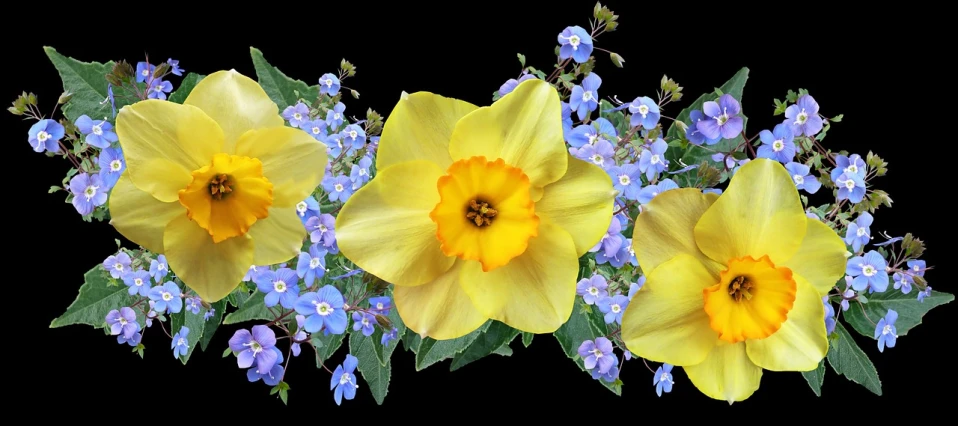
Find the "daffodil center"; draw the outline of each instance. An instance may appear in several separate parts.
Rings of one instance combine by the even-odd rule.
[[[44,142],[49,139],[50,139],[51,135],[47,132],[45,131],[41,131],[37,133],[37,138],[39,142]]]
[[[210,193],[214,200],[220,200],[230,195],[233,191],[233,186],[235,183],[232,177],[226,174],[218,174],[213,177],[208,184]]]
[[[429,216],[437,225],[437,237],[441,243],[441,248],[445,255],[458,257],[464,260],[479,261],[486,272],[504,265],[527,249],[530,238],[537,235],[539,222],[530,193],[531,184],[527,175],[519,169],[508,165],[501,159],[489,161],[483,156],[455,161],[437,183],[440,200]]]
[[[122,163],[121,160],[112,160],[110,164],[110,169],[112,172],[116,172],[120,171],[122,167]]]
[[[703,290],[705,302],[704,309],[709,318],[710,325],[720,339],[730,343],[735,343],[750,339],[764,339],[779,330],[786,319],[794,304],[797,288],[790,269],[783,267],[776,267],[767,256],[757,259],[747,256],[730,260],[726,269],[720,273],[719,282]]]
[[[784,143],[782,139],[778,139],[773,142],[772,147],[775,152],[783,151],[784,147]]]
[[[232,237],[244,235],[256,221],[267,217],[273,202],[273,184],[264,176],[262,163],[258,159],[242,156],[220,153],[214,155],[210,164],[192,172],[192,181],[186,188],[179,191],[179,201],[186,209],[188,217],[199,226],[207,231],[216,244]]]

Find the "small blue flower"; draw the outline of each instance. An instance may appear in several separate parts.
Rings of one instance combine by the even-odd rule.
[[[107,90],[108,94],[106,99],[103,101],[106,102],[106,101],[110,102],[111,106],[112,113],[112,117],[116,118],[116,104],[114,95],[112,87],[112,84],[108,84],[108,88]]]
[[[831,173],[831,177],[832,181],[838,183],[839,177],[843,174],[856,175],[863,179],[867,176],[867,165],[864,159],[863,160],[859,154],[852,154],[851,156],[837,155],[835,159],[836,164]]]
[[[663,392],[670,393],[674,383],[673,377],[671,373],[673,366],[670,364],[663,364],[657,368],[654,374],[653,384],[656,389],[657,396],[661,397]]]
[[[690,112],[689,120],[691,123],[686,130],[686,138],[691,143],[695,145],[701,145],[704,143],[707,145],[713,145],[722,140],[721,136],[711,139],[706,138],[704,134],[698,130],[697,123],[707,118],[701,110],[694,110]],[[717,162],[721,162],[721,160],[716,160]]]
[[[912,276],[907,273],[897,272],[893,275],[894,285],[894,289],[900,289],[903,294],[907,294],[911,292],[912,288],[913,280]]]
[[[373,313],[385,316],[389,315],[391,307],[391,299],[387,296],[383,296],[379,297],[373,297],[369,299],[370,308]]]
[[[328,194],[329,201],[340,201],[345,203],[352,194],[353,193],[352,184],[348,176],[342,175],[335,176],[328,176],[324,178],[322,184],[324,189]]]
[[[668,144],[660,138],[652,143],[649,149],[643,149],[640,157],[638,166],[642,173],[645,173],[647,179],[651,181],[658,177],[661,172],[665,171],[670,162],[665,158],[665,154],[668,148]]]
[[[120,279],[124,273],[130,270],[132,260],[128,254],[122,251],[110,256],[103,261],[103,267],[110,272],[112,278],[116,279]]]
[[[311,286],[316,279],[321,278],[325,275],[326,266],[325,257],[328,252],[325,247],[319,244],[314,244],[309,248],[309,252],[301,252],[297,263],[296,274],[303,279],[306,286]]]
[[[599,98],[598,90],[602,83],[601,78],[592,71],[583,80],[581,85],[575,85],[572,89],[569,101],[570,108],[576,112],[580,120],[584,120],[589,116],[591,112],[596,110],[598,106]]]
[[[590,370],[597,368],[598,372],[601,374],[607,373],[612,367],[616,365],[616,360],[613,351],[613,346],[610,340],[605,337],[597,337],[595,341],[589,340],[584,341],[579,347],[577,351],[578,355],[583,359],[585,369]]]
[[[207,321],[215,315],[215,308],[213,308],[211,307],[204,315],[203,319],[205,320],[203,321]]]
[[[801,190],[804,189],[807,193],[812,194],[816,193],[822,186],[821,182],[810,173],[810,167],[804,164],[794,162],[790,162],[785,165],[786,170],[790,173],[797,189]]]
[[[852,282],[852,286],[855,291],[862,291],[868,288],[870,292],[882,292],[886,291],[889,279],[886,270],[887,265],[885,259],[877,251],[873,250],[867,253],[863,256],[856,256],[849,259],[846,268],[846,274],[854,278]]]
[[[148,99],[154,99],[167,100],[167,94],[171,92],[173,88],[172,84],[170,82],[159,79],[154,79],[151,83],[148,89]]]
[[[571,58],[577,63],[584,63],[588,61],[593,50],[593,42],[590,34],[583,28],[579,26],[569,26],[562,31],[557,37],[558,43],[560,44],[559,59],[563,60]]]
[[[666,191],[679,188],[679,187],[672,179],[664,179],[656,184],[647,186],[640,190],[637,201],[641,204],[647,204],[659,194]]]
[[[931,296],[932,287],[930,285],[926,286],[924,290],[920,291],[917,296],[918,301],[923,303],[924,299]]]
[[[296,210],[297,214],[304,225],[304,227],[310,218],[319,216],[320,212],[320,206],[318,201],[311,195],[296,205]]]
[[[924,276],[926,268],[927,268],[925,260],[910,260],[906,262],[906,264],[911,272],[915,275],[922,277]]]
[[[317,292],[308,292],[299,297],[295,303],[295,310],[306,317],[304,328],[308,333],[316,333],[322,329],[327,334],[341,334],[345,331],[348,320],[344,307],[345,302],[340,291],[331,285],[326,285]]]
[[[299,127],[305,131],[309,134],[316,140],[321,142],[325,141],[327,136],[326,127],[326,123],[322,120],[318,119],[316,120],[305,120],[299,123]]]
[[[291,351],[294,357],[298,357],[301,352],[301,346],[300,342],[304,342],[308,340],[308,335],[304,329],[306,318],[304,315],[297,314],[295,318],[297,326],[296,329],[296,333],[292,336]]]
[[[347,151],[347,155],[352,155],[356,150],[361,149],[365,146],[366,138],[366,133],[362,126],[356,124],[352,124],[347,126],[341,133],[343,136],[343,143],[349,145],[349,149]]]
[[[623,295],[616,295],[611,297],[607,296],[599,299],[596,304],[604,315],[604,320],[607,324],[616,323],[620,325],[622,324],[622,316],[630,301],[628,297]]]
[[[630,126],[635,127],[640,126],[645,129],[652,129],[658,124],[660,117],[660,110],[658,104],[648,97],[636,97],[628,107],[629,111],[632,115],[630,121]]]
[[[823,121],[819,114],[819,104],[809,95],[804,95],[797,100],[796,104],[788,107],[785,112],[786,119],[782,123],[790,126],[793,134],[797,136],[804,135],[810,137],[816,135],[823,127]]]
[[[738,115],[741,110],[740,104],[735,98],[728,94],[724,94],[716,101],[708,101],[703,104],[703,113],[709,118],[696,122],[696,126],[706,139],[714,139],[720,137],[724,139],[733,139],[742,133],[744,126],[744,121],[742,117]]]
[[[822,300],[824,305],[824,320],[826,328],[826,334],[831,335],[835,328],[836,324],[835,311],[829,300],[828,296],[823,296]]]
[[[356,375],[353,373],[358,365],[358,359],[351,354],[347,354],[344,363],[338,366],[335,370],[331,378],[331,385],[330,390],[334,390],[334,399],[337,405],[341,405],[343,397],[348,400],[352,400],[355,396],[358,387]]]
[[[341,87],[339,78],[335,75],[331,73],[326,73],[320,77],[319,82],[320,87],[319,88],[320,94],[325,94],[331,97],[337,95]]]
[[[849,300],[851,300],[856,297],[856,293],[853,289],[849,287],[842,293],[842,300],[840,304],[842,311],[845,312],[850,308],[850,304]],[[846,282],[847,282],[850,277],[846,277]]]
[[[143,297],[147,297],[150,289],[150,279],[149,272],[139,269],[139,270],[126,272],[122,277],[124,284],[128,286],[128,292],[130,296],[138,294]]]
[[[151,260],[149,272],[150,276],[155,278],[157,282],[162,281],[167,275],[169,271],[167,261],[165,255],[160,254],[156,259]]]
[[[352,315],[353,325],[353,330],[356,331],[362,330],[362,334],[367,337],[372,335],[375,331],[376,319],[373,315],[363,312],[354,311]]]
[[[76,175],[70,180],[69,187],[73,197],[72,204],[78,212],[83,216],[91,214],[95,208],[106,203],[108,197],[106,189],[99,174],[90,175],[86,173],[81,173]]]
[[[789,126],[785,124],[779,124],[774,127],[772,131],[762,130],[759,135],[762,144],[757,151],[757,157],[762,158],[766,158],[778,161],[784,164],[790,162],[794,159],[796,152],[796,147],[794,143],[794,136]]]
[[[627,263],[630,263],[634,266],[638,266],[638,262],[634,250],[631,245],[631,239],[626,239],[617,253],[612,257],[606,256],[604,252],[601,251],[597,253],[595,257],[597,264],[609,263],[616,268],[620,268]]]
[[[141,83],[145,82],[150,79],[155,70],[155,66],[152,65],[146,62],[138,62],[136,66],[136,82]]]
[[[179,332],[176,333],[172,338],[171,344],[171,348],[173,351],[174,358],[178,358],[187,354],[189,349],[188,341],[187,337],[190,331],[188,327],[182,326]]]
[[[895,323],[898,318],[898,314],[895,310],[889,309],[884,318],[880,319],[876,326],[874,336],[877,340],[879,351],[883,352],[885,347],[894,348],[898,337]]]
[[[277,347],[273,347],[269,350],[274,353],[276,357],[276,360],[271,368],[267,372],[262,372],[257,368],[249,368],[247,371],[247,378],[250,383],[262,380],[267,386],[275,386],[280,383],[284,375],[284,368],[282,364],[284,361],[284,357],[281,351]]]
[[[57,153],[61,153],[59,141],[64,135],[65,131],[64,127],[55,121],[50,119],[43,119],[34,124],[28,131],[29,141],[35,152],[41,153],[47,151]]]
[[[187,310],[188,311],[195,315],[198,314],[202,306],[202,300],[198,295],[193,297],[189,297],[185,299],[184,303]]]
[[[631,284],[627,295],[630,301],[632,300],[637,293],[644,285],[646,281],[646,276],[642,275],[637,279],[636,283]]]
[[[398,329],[394,327],[391,331],[387,333],[383,333],[383,335],[381,339],[381,344],[383,345],[387,345],[390,341],[398,339]]]
[[[332,247],[334,247],[336,242],[335,231],[335,218],[329,214],[322,214],[308,220],[306,226],[308,232],[310,232],[310,241],[313,243],[321,243],[326,248],[332,252]]]
[[[137,322],[136,327],[137,331],[129,338],[122,334],[117,335],[117,342],[120,344],[126,344],[130,346],[135,347],[141,344],[142,338],[141,328]],[[150,321],[149,319],[146,321]]]
[[[871,214],[863,211],[854,222],[849,223],[846,234],[844,239],[845,243],[852,246],[854,252],[859,252],[869,241],[871,237],[870,232],[870,226],[873,222],[873,218]]]
[[[121,150],[117,148],[105,148],[100,154],[98,158],[98,164],[100,168],[99,176],[104,185],[104,189],[108,190],[113,188],[125,169],[125,160]]]
[[[597,252],[601,249],[607,257],[613,257],[620,250],[625,239],[621,234],[622,228],[622,224],[617,220],[612,220],[607,231],[599,241],[588,251],[593,252]]]
[[[342,102],[338,102],[331,110],[327,111],[327,114],[325,120],[326,125],[331,129],[337,129],[343,124],[344,118],[343,114],[345,110],[346,106]]]
[[[139,331],[139,326],[136,320],[136,315],[134,310],[129,307],[123,307],[118,310],[111,310],[107,315],[105,319],[110,329],[110,335],[121,335],[128,339],[132,338],[134,334]]]
[[[300,128],[306,123],[310,122],[309,112],[309,108],[306,104],[299,102],[296,104],[285,108],[282,114],[283,118],[289,122],[290,126]]]
[[[837,200],[842,200],[846,199],[853,204],[857,204],[863,200],[866,192],[864,180],[859,176],[855,174],[841,174],[836,182],[839,187],[837,196]]]
[[[255,265],[249,266],[249,268],[242,281],[245,282],[255,281],[257,277],[268,269],[263,269],[269,267],[259,267]]]
[[[523,75],[518,79],[510,79],[501,85],[498,92],[499,92],[500,98],[510,93],[516,89],[520,83],[532,79],[538,79],[534,74],[529,74],[528,71],[523,71]]]
[[[596,141],[603,140],[608,141],[617,137],[617,132],[613,124],[604,118],[598,118],[590,123],[577,126],[573,128],[568,136],[568,141],[569,145],[576,148],[580,148],[585,145],[595,145]]]
[[[724,192],[720,189],[716,188],[706,188],[702,190],[703,194],[707,194],[711,193],[716,195],[720,195]]]
[[[618,365],[614,365],[604,374],[600,373],[598,369],[591,370],[591,375],[593,379],[597,380],[601,379],[609,383],[615,382],[619,374],[619,370]],[[616,356],[612,355],[613,359]]]
[[[274,271],[267,270],[260,274],[256,279],[257,288],[261,293],[265,294],[264,303],[266,307],[272,307],[279,304],[286,309],[292,309],[299,295],[298,276],[294,270],[287,268],[280,268]]]
[[[561,108],[562,121],[563,131],[563,135],[564,139],[568,140],[571,133],[573,129],[573,120],[571,116],[572,110],[568,102],[560,102]]]
[[[577,283],[576,291],[579,296],[583,297],[584,302],[589,305],[593,305],[600,299],[608,296],[608,284],[606,278],[598,273],[589,278],[584,278]],[[612,221],[615,223],[618,221]]]
[[[616,166],[610,167],[607,171],[612,179],[613,185],[620,195],[629,200],[637,201],[639,192],[642,186],[641,178],[642,174],[639,164],[625,163],[620,166]]]
[[[353,183],[353,189],[357,190],[370,180],[369,172],[369,168],[372,164],[372,159],[368,156],[364,156],[357,164],[353,164],[349,178]]]
[[[155,302],[154,309],[158,312],[178,313],[182,310],[183,304],[180,288],[173,281],[166,281],[163,285],[154,287],[148,292],[148,297]]]
[[[344,147],[343,142],[343,135],[339,133],[328,135],[323,141],[327,148],[327,153],[329,157],[337,158],[341,155]]]
[[[179,67],[179,61],[171,58],[170,58],[166,61],[170,68],[170,71],[173,75],[182,76],[184,71],[186,71]]]
[[[118,141],[118,136],[113,130],[112,124],[104,120],[94,121],[87,115],[81,115],[74,123],[78,129],[85,137],[85,141],[88,145],[103,149],[110,147],[111,143]]]
[[[609,142],[603,139],[599,139],[595,144],[587,144],[578,149],[574,148],[570,148],[570,153],[579,159],[590,162],[604,169],[615,165],[614,157],[615,153],[613,145]]]
[[[236,331],[229,341],[229,348],[236,354],[238,367],[243,369],[251,367],[255,361],[257,372],[263,372],[270,371],[277,362],[278,358],[277,353],[272,350],[275,347],[276,341],[275,333],[267,325],[257,325],[252,327],[252,333],[248,330],[242,329]]]

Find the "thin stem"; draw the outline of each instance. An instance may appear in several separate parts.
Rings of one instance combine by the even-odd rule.
[[[655,370],[654,370],[648,365],[647,360],[643,358],[643,363],[646,367],[651,373],[655,374]]]

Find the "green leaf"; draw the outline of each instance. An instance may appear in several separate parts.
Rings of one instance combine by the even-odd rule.
[[[904,336],[911,329],[922,323],[923,316],[935,307],[946,304],[954,300],[954,295],[944,292],[934,291],[920,303],[914,293],[904,294],[899,291],[889,288],[886,292],[870,294],[867,304],[856,306],[852,306],[844,314],[846,320],[851,327],[859,333],[870,338],[874,338],[875,324],[884,317],[889,309],[895,310],[898,314],[895,326],[899,336]]]
[[[598,309],[592,309],[586,310],[582,307],[587,307],[580,298],[577,298],[575,306],[569,320],[558,329],[554,334],[560,345],[567,356],[575,361],[583,371],[586,371],[583,360],[577,354],[578,347],[586,340],[593,340],[597,337],[605,336],[607,332]],[[621,395],[621,386],[616,383],[609,383],[603,380],[597,381],[617,395]],[[596,317],[598,318],[598,322],[602,324],[601,328],[597,327]]]
[[[534,335],[533,333],[522,332],[522,342],[524,346],[525,347],[529,347],[533,341]]]
[[[406,351],[411,351],[416,354],[421,343],[421,336],[415,333],[410,330],[401,339],[404,347]]]
[[[62,55],[51,47],[44,47],[44,51],[58,72],[63,84],[63,90],[72,93],[73,97],[62,109],[63,113],[71,123],[81,116],[87,115],[94,119],[97,119],[113,115],[110,102],[104,102],[108,95],[108,83],[105,76],[111,72],[115,62],[111,61],[105,63],[89,62],[82,62]],[[117,111],[127,103],[119,96],[115,98]]]
[[[50,327],[55,328],[71,325],[80,324],[90,325],[96,328],[103,328],[105,324],[105,317],[112,309],[118,309],[123,306],[129,306],[131,298],[128,293],[128,287],[111,282],[108,272],[98,265],[87,272],[84,276],[84,284],[80,287],[78,296],[62,315],[51,322]]]
[[[171,315],[171,327],[170,334],[178,333],[183,326],[187,327],[189,331],[187,338],[188,349],[186,354],[180,357],[181,363],[186,364],[194,350],[200,343],[204,335],[206,321],[203,320],[206,309],[201,309],[198,314],[194,314],[187,309],[184,302],[184,305],[180,312]]]
[[[514,353],[512,349],[509,345],[510,342],[507,342],[494,351],[493,350],[493,354],[495,354],[503,356],[510,356]]]
[[[492,321],[488,321],[476,330],[464,336],[455,339],[438,341],[428,337],[422,338],[420,343],[416,352],[416,370],[420,371],[436,363],[452,357],[464,351],[487,329],[491,326]]]
[[[256,320],[273,320],[274,316],[264,304],[265,295],[257,290],[237,311],[231,313],[225,317],[223,324],[227,325]]]
[[[319,97],[319,85],[309,86],[302,81],[288,77],[278,69],[267,62],[260,50],[251,46],[250,51],[258,81],[266,93],[277,105],[280,111],[298,102],[300,97],[305,98],[309,103]]]
[[[521,66],[523,66],[524,67],[526,63],[526,58],[524,54],[518,53],[517,56],[520,62]]]
[[[224,358],[232,354],[233,353],[231,349],[232,348],[227,347],[222,354],[223,359]]]
[[[360,334],[350,334],[349,345],[350,353],[358,359],[358,369],[361,374],[366,385],[369,389],[377,403],[381,406],[388,392],[388,388],[391,374],[391,362],[388,362],[384,365],[380,364],[379,359],[375,348],[379,342],[374,342],[371,338],[355,339],[355,337],[365,337]]]
[[[462,352],[454,355],[449,371],[454,371],[495,352],[504,345],[508,345],[520,332],[505,324],[498,321],[492,321],[487,330],[483,333],[467,348]]]
[[[310,341],[315,351],[317,368],[322,368],[325,362],[329,360],[341,346],[345,335],[345,333],[341,334],[333,334],[325,335],[322,332],[311,334]]]
[[[181,82],[178,88],[168,97],[168,101],[181,104],[185,101],[188,96],[193,89],[205,76],[191,72],[186,75]]]
[[[827,358],[829,364],[835,372],[858,384],[863,386],[877,395],[882,396],[881,382],[874,365],[854,341],[852,336],[841,323],[836,323],[835,336],[830,342]]]
[[[815,394],[820,397],[821,395],[821,388],[823,384],[824,376],[825,375],[824,366],[825,361],[823,358],[820,362],[817,368],[814,370],[806,372],[802,372],[803,377],[804,377]]]
[[[226,299],[224,299],[212,304],[213,315],[206,323],[203,335],[200,341],[202,351],[206,351],[211,340],[215,332],[218,328],[223,318],[226,308],[227,303]]]
[[[698,146],[688,144],[688,150],[680,157],[676,156],[683,151],[675,148],[667,151],[666,156],[669,160],[674,162],[680,159],[685,165],[699,164],[704,160],[711,161],[712,152]],[[749,71],[748,67],[743,67],[735,75],[715,91],[732,95],[744,107],[742,100],[743,90],[748,78]],[[702,110],[702,105],[707,101],[713,101],[718,97],[713,93],[706,93],[695,100],[691,105],[684,109],[676,116],[676,120],[681,121],[690,126],[694,124],[690,122],[689,117],[692,110]],[[743,141],[741,135],[731,140],[723,139],[718,143],[708,147],[714,151],[723,152],[729,152]],[[666,136],[669,140],[686,138],[684,133],[679,128],[674,122],[669,128]],[[743,118],[743,132],[748,119],[744,114],[740,113]],[[741,149],[746,148],[742,145]]]

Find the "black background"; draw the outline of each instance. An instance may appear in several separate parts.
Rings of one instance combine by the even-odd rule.
[[[291,76],[313,85],[321,74],[335,71],[344,57],[358,67],[358,74],[343,83],[361,93],[359,101],[345,97],[347,115],[362,116],[368,106],[387,116],[402,92],[429,91],[487,106],[501,83],[520,74],[516,53],[526,54],[528,64],[550,72],[558,33],[568,25],[589,26],[593,3],[586,1],[543,10],[516,4],[461,11],[423,6],[386,9],[371,6],[351,11],[302,11],[302,22],[292,22],[298,12],[288,8],[282,21],[238,10],[245,18],[219,17],[220,29],[208,31],[216,22],[194,20],[181,30],[149,22],[120,25],[127,31],[91,25],[81,31],[35,33],[17,46],[2,93],[4,102],[13,101],[22,89],[38,94],[43,112],[49,110],[62,90],[57,73],[40,48],[48,44],[66,56],[97,62],[125,59],[134,64],[148,53],[156,64],[168,57],[179,59],[183,69],[204,74],[231,68],[255,78],[248,47],[260,48],[269,62]],[[829,118],[844,113],[844,122],[833,125],[824,145],[863,154],[872,149],[889,163],[889,174],[870,183],[889,192],[895,207],[879,209],[872,230],[898,236],[910,231],[926,241],[929,266],[945,259],[944,209],[928,206],[928,199],[946,188],[917,182],[931,160],[921,158],[914,133],[887,125],[927,127],[933,123],[911,123],[907,94],[916,73],[913,62],[891,58],[883,45],[884,17],[855,20],[856,30],[845,20],[803,24],[780,14],[736,23],[687,10],[658,11],[611,3],[620,18],[619,30],[602,35],[595,44],[625,57],[625,69],[615,68],[604,53],[596,50],[603,99],[615,95],[626,102],[637,96],[654,96],[663,72],[683,86],[686,98],[663,111],[672,117],[701,94],[720,85],[744,65],[752,69],[742,102],[750,136],[781,121],[772,115],[774,98],[784,99],[787,89],[807,88]],[[17,342],[6,340],[5,348],[33,358],[29,365],[5,364],[30,376],[27,387],[57,401],[58,407],[127,407],[144,397],[170,409],[214,410],[229,403],[283,411],[283,406],[262,382],[249,383],[233,358],[220,358],[236,325],[219,329],[208,352],[196,351],[186,367],[172,357],[168,339],[159,333],[147,334],[145,360],[100,331],[81,325],[49,330],[48,324],[74,300],[84,272],[115,252],[114,238],[123,238],[106,223],[84,223],[62,193],[47,195],[48,187],[59,184],[70,164],[32,152],[27,143],[28,124],[4,112],[2,132],[8,168],[6,207],[6,246],[17,260],[10,266],[26,278],[8,277],[8,299],[26,311],[17,317]],[[683,412],[660,411],[677,404],[733,413],[774,406],[841,407],[860,401],[876,409],[894,402],[901,409],[940,397],[934,392],[920,396],[916,390],[954,373],[939,342],[954,321],[952,305],[934,310],[894,348],[879,354],[874,340],[855,335],[862,348],[873,359],[883,383],[883,398],[827,369],[822,398],[817,398],[799,373],[764,373],[761,388],[748,400],[732,407],[701,395],[677,367],[673,392],[656,399],[651,374],[638,359],[626,363],[621,377],[625,383],[622,398],[615,397],[565,357],[552,335],[538,335],[529,349],[514,341],[512,357],[491,356],[450,374],[447,361],[416,373],[412,353],[398,348],[393,357],[392,381],[383,408],[427,415],[431,409],[463,409],[495,416],[483,407],[532,407],[587,414],[616,403],[653,409],[674,418]],[[288,370],[290,410],[334,406],[328,373],[316,369],[309,349]],[[376,405],[361,379],[358,395],[344,407],[371,407]],[[941,269],[926,274],[934,289],[955,292]],[[899,27],[895,43],[921,43],[923,34]],[[178,422],[174,410],[159,416]],[[342,362],[344,347],[333,361]]]

